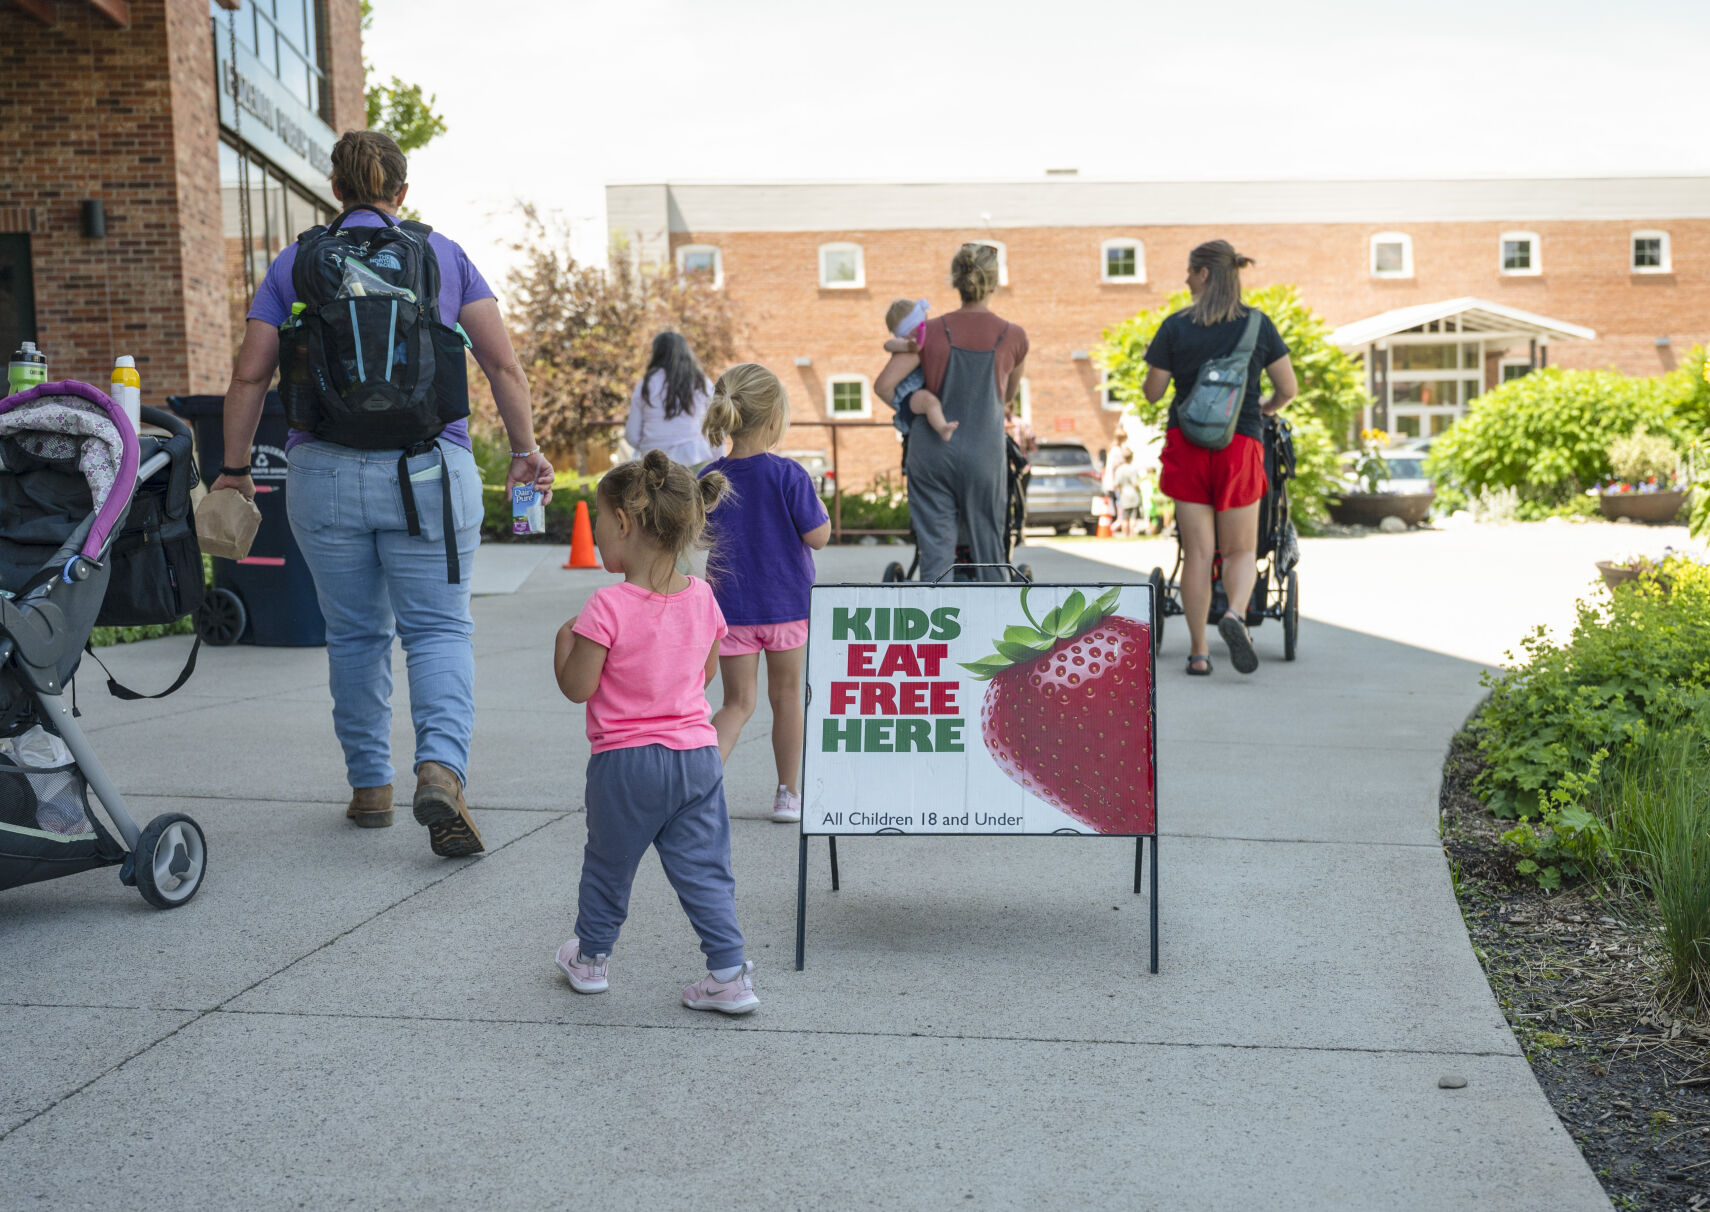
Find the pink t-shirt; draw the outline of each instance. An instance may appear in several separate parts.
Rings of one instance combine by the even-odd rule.
[[[656,744],[676,750],[691,750],[718,744],[705,694],[705,666],[713,645],[727,634],[726,622],[707,583],[690,576],[688,586],[674,595],[661,595],[627,582],[602,587],[592,595],[572,630],[609,649],[596,691],[586,704],[587,734],[594,752]]]

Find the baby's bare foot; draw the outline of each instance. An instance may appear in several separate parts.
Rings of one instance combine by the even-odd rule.
[[[949,441],[961,422],[951,421],[947,421],[937,428],[937,433],[944,441]]]

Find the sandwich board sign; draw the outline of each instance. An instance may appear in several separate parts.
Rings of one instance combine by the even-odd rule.
[[[1147,839],[1151,839],[1151,971],[1157,972],[1157,907],[1154,594],[1151,584],[1054,585],[986,582],[901,583],[814,586],[810,604],[798,890],[797,969],[804,963],[807,848],[810,836],[828,836],[834,890],[838,887],[836,838],[851,835],[1051,835],[1137,838],[1134,891],[1139,894]]]

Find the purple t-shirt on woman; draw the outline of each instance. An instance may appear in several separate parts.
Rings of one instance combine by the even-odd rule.
[[[441,321],[448,326],[455,325],[462,306],[481,299],[495,297],[494,292],[458,244],[437,232],[429,234],[429,243],[437,259],[441,276],[439,307]],[[276,327],[285,323],[297,298],[291,281],[297,245],[292,242],[272,261],[252,303],[246,319],[260,320]],[[446,441],[471,449],[467,420],[458,420],[446,426],[441,435]],[[346,228],[382,226],[383,220],[373,212],[357,211],[342,224]],[[287,442],[286,451],[313,436],[305,431],[291,430]]]
[[[701,471],[701,476],[720,471],[730,481],[730,492],[710,513],[708,527],[711,544],[707,577],[729,626],[748,626],[792,622],[808,619],[810,590],[815,578],[814,561],[801,535],[827,523],[829,517],[806,471],[796,462],[767,452],[741,459],[719,458]]]

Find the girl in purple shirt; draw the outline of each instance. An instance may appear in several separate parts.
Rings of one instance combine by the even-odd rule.
[[[773,712],[772,740],[779,781],[771,813],[774,822],[800,821],[799,779],[804,726],[802,694],[810,587],[816,576],[811,551],[823,548],[830,537],[830,520],[808,474],[798,463],[771,453],[789,427],[789,404],[783,385],[771,371],[755,363],[734,366],[717,381],[704,425],[705,438],[716,449],[730,439],[730,454],[709,464],[702,474],[722,473],[732,490],[708,525],[711,544],[707,575],[730,630],[719,648],[725,702],[713,718],[722,757],[726,762],[756,705],[759,653],[766,652],[769,701]]]

